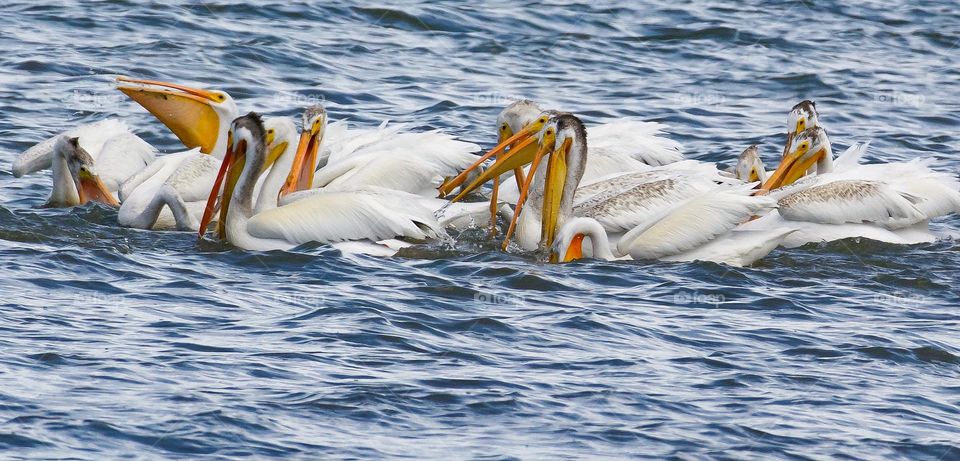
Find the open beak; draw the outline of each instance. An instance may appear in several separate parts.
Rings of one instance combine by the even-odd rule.
[[[115,208],[120,206],[119,202],[115,199],[101,179],[96,175],[91,173],[85,169],[81,169],[78,174],[78,180],[77,189],[81,205],[93,201],[102,203]]]
[[[582,247],[585,234],[581,233],[577,233],[572,239],[563,257],[559,262],[564,263],[582,259]]]
[[[488,152],[457,176],[441,185],[439,191],[441,198],[447,196],[457,187],[463,184],[470,173],[491,157],[497,156],[497,160],[492,167],[488,169],[465,188],[455,197],[451,201],[456,202],[488,181],[499,176],[508,171],[521,167],[530,162],[537,151],[534,146],[537,139],[533,136],[543,127],[541,123],[533,123],[505,140]]]
[[[239,155],[234,151],[231,137],[228,136],[227,152],[223,160],[215,182],[208,197],[198,232],[198,238],[202,238],[213,217],[216,207],[216,201],[220,195],[221,187],[226,179],[227,183],[223,190],[220,209],[220,215],[217,228],[218,237],[222,239],[225,235],[224,223],[235,186],[243,169],[245,161],[245,141],[240,142]]]
[[[793,183],[804,176],[810,167],[826,155],[826,148],[820,148],[811,155],[807,155],[809,151],[800,147],[797,151],[784,157],[777,169],[770,176],[762,186],[760,191],[767,191],[779,188]]]
[[[201,151],[208,154],[212,152],[217,140],[221,121],[212,104],[222,102],[223,94],[173,83],[124,77],[117,77],[118,89],[145,108],[163,123],[189,148],[200,147]]]
[[[291,169],[287,178],[279,193],[278,199],[294,192],[311,189],[314,177],[319,147],[321,143],[320,132],[313,132],[309,131],[302,131]]]

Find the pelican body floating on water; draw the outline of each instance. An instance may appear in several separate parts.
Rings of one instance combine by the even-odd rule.
[[[254,112],[234,120],[229,136],[228,150],[215,185],[211,188],[205,213],[199,229],[205,229],[214,212],[214,203],[219,194],[221,181],[224,198],[220,210],[226,240],[237,247],[253,250],[288,249],[307,242],[332,243],[362,240],[373,243],[400,237],[420,241],[444,234],[431,211],[409,201],[414,195],[397,191],[372,187],[346,191],[333,191],[321,189],[304,190],[283,196],[274,208],[257,213],[254,207],[254,191],[261,175],[276,162],[267,151],[267,131],[260,116]],[[290,171],[290,182],[297,181],[302,172],[295,168]]]
[[[326,111],[318,105],[304,110],[299,131],[288,117],[261,117],[254,113],[239,117],[236,102],[225,92],[153,80],[118,77],[117,88],[145,108],[173,132],[189,150],[160,156],[122,121],[109,119],[77,127],[41,142],[21,154],[12,165],[15,177],[51,168],[54,183],[45,207],[70,207],[94,201],[117,207],[120,225],[145,229],[178,229],[203,233],[218,215],[216,235],[241,248],[258,250],[281,249],[316,241],[387,255],[414,242],[446,237],[445,226],[477,226],[488,212],[494,229],[498,214],[510,218],[503,249],[512,241],[523,250],[548,252],[551,261],[564,262],[590,256],[607,259],[707,260],[737,265],[751,264],[779,245],[791,247],[808,243],[860,237],[905,244],[933,241],[928,220],[960,211],[960,183],[954,175],[931,170],[931,160],[861,165],[860,161],[870,143],[853,145],[835,159],[815,103],[805,100],[790,109],[783,157],[774,172],[766,172],[757,145],[743,150],[732,173],[718,171],[715,164],[683,159],[679,144],[662,136],[661,124],[622,118],[590,129],[589,154],[587,128],[575,115],[541,108],[527,99],[509,105],[497,117],[498,146],[478,158],[473,154],[480,148],[439,132],[404,132],[402,124],[354,131],[343,122],[328,124]],[[493,186],[489,205],[458,202],[490,181]],[[442,198],[459,189],[449,202],[429,197],[437,187]]]

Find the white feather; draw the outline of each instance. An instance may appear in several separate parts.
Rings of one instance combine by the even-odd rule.
[[[733,229],[740,223],[755,215],[759,215],[775,207],[775,202],[770,198],[750,195],[751,190],[747,188],[730,188],[711,191],[687,200],[625,234],[618,243],[618,253],[623,254],[629,253],[634,259],[655,259],[690,251]]]
[[[414,196],[395,191],[369,190],[335,191],[314,190],[301,192],[287,196],[287,202],[278,208],[255,215],[247,223],[247,230],[252,237],[286,242],[293,246],[309,242],[331,243],[352,240],[380,240],[399,237],[423,240],[444,234],[442,229],[433,217],[431,210],[417,204]]]
[[[666,126],[660,123],[640,121],[628,118],[622,118],[597,126],[589,128],[588,133],[590,144],[590,156],[613,156],[622,155],[633,158],[651,166],[663,165],[683,160],[680,144],[668,138],[661,136]]]

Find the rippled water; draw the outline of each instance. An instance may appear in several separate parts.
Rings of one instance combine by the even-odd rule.
[[[769,163],[779,153],[786,111],[801,98],[814,98],[836,145],[873,138],[870,161],[936,155],[939,169],[957,171],[960,148],[960,13],[953,2],[871,2],[858,6],[829,2],[768,1],[683,3],[559,2],[426,3],[404,2],[314,4],[215,2],[59,2],[50,6],[7,1],[0,11],[0,458],[220,457],[561,459],[566,458],[845,458],[960,459],[960,295],[957,291],[959,255],[954,240],[906,248],[854,240],[775,252],[754,268],[736,269],[718,265],[582,262],[554,267],[493,251],[417,251],[395,259],[347,257],[321,245],[259,255],[196,241],[189,235],[120,229],[108,209],[40,210],[50,183],[46,174],[13,179],[9,164],[25,147],[64,128],[114,115],[127,120],[149,141],[171,152],[180,146],[150,115],[110,87],[113,75],[124,74],[219,87],[239,98],[241,108],[290,115],[321,99],[335,118],[370,126],[384,119],[443,129],[490,147],[496,113],[515,96],[580,113],[589,124],[626,114],[666,122],[691,158],[725,161],[756,142]],[[938,232],[956,232],[960,218],[938,220]]]

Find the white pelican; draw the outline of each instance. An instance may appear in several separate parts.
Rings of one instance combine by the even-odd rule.
[[[70,183],[69,170],[58,168],[54,162],[56,145],[64,138],[76,139],[78,144],[77,148],[82,148],[86,155],[94,161],[100,179],[109,192],[117,192],[123,182],[154,161],[155,149],[130,130],[125,122],[114,119],[107,119],[80,126],[45,140],[24,151],[14,162],[12,170],[16,177],[53,167],[53,187],[52,195],[56,196],[64,193],[64,185]]]
[[[803,100],[792,107],[788,115],[787,123],[788,127],[783,155],[784,158],[791,150],[793,139],[799,134],[810,128],[821,126],[815,102],[811,100]],[[813,165],[808,173],[815,173],[817,165]]]
[[[523,248],[552,249],[551,260],[557,261],[561,253],[554,245],[557,235],[571,234],[571,240],[581,244],[588,224],[596,232],[591,240],[594,245],[600,245],[594,256],[628,255],[640,259],[700,259],[737,264],[750,264],[776,247],[789,229],[781,229],[776,232],[753,232],[748,235],[730,233],[739,223],[774,206],[772,198],[750,196],[749,186],[718,187],[715,181],[723,177],[718,174],[705,175],[652,172],[633,173],[609,178],[604,186],[589,193],[590,197],[578,205],[575,196],[587,162],[587,133],[581,121],[571,114],[559,114],[551,117],[538,134],[538,145],[508,233],[509,238],[517,221],[518,241]],[[485,174],[495,175],[504,170],[503,165],[513,165],[510,152],[506,152]],[[616,243],[603,245],[608,229],[620,232],[628,230]],[[728,244],[722,251],[711,250],[707,245],[719,237],[727,238]],[[579,255],[579,250],[568,252],[569,248],[562,248],[564,257]],[[736,247],[743,251],[732,251],[730,242],[748,241]],[[549,158],[545,169],[538,168],[544,158]]]
[[[590,157],[584,157],[585,163],[573,203],[573,215],[597,219],[614,239],[660,212],[679,202],[715,188],[718,183],[737,183],[734,179],[721,175],[714,164],[690,160],[674,162],[655,167],[636,161],[638,171],[611,174],[590,180],[583,180],[591,162]],[[487,181],[509,170],[532,162],[537,153],[536,134],[555,113],[543,113],[532,123],[482,157],[481,161],[497,155],[498,160],[469,184],[462,187],[460,193],[451,200],[458,201]],[[532,250],[540,246],[541,233],[539,211],[536,207],[512,221],[508,236],[517,230],[517,241],[524,250]],[[440,188],[442,194],[473,171],[467,170]],[[651,143],[650,137],[638,136],[644,142]],[[531,188],[533,194],[541,194],[540,188]],[[632,150],[628,147],[619,147],[620,152]],[[631,159],[627,159],[621,164],[628,164]],[[599,148],[597,152],[610,152]],[[532,203],[538,203],[538,195]]]
[[[652,167],[676,163],[683,160],[680,145],[674,141],[660,136],[665,126],[659,123],[638,121],[630,118],[621,118],[589,129],[591,141],[591,153],[584,170],[583,181],[589,182],[627,172],[647,171]],[[498,157],[508,150],[512,150],[511,163],[497,169],[501,170],[512,165],[512,172],[517,181],[500,185],[500,181],[511,173],[506,171],[502,177],[493,177],[493,186],[490,203],[491,226],[494,226],[498,200],[514,203],[518,200],[524,176],[522,165],[530,163],[536,151],[536,147],[531,136],[539,131],[550,117],[559,113],[553,110],[543,111],[534,101],[520,100],[512,103],[500,112],[497,119],[499,144],[456,177],[444,183],[439,190],[441,197],[448,195],[458,186],[463,190],[474,190],[481,184],[491,179],[489,175],[475,176],[480,164],[492,157]],[[468,178],[473,180],[466,186],[462,186]]]
[[[118,215],[118,221],[123,226],[145,229],[170,230],[196,230],[209,188],[215,179],[226,149],[226,134],[231,120],[236,117],[238,111],[235,101],[224,91],[199,89],[168,82],[118,77],[118,88],[158,118],[191,150],[162,156],[123,183],[120,188],[119,197],[122,203]]]
[[[54,182],[51,194],[44,207],[69,207],[82,205],[93,200],[114,207],[119,206],[111,192],[97,174],[94,159],[81,145],[77,137],[60,136],[53,145],[51,167],[53,171]]]
[[[331,243],[350,241],[363,241],[376,242],[399,237],[420,240],[436,237],[444,233],[430,211],[418,205],[414,195],[393,190],[374,188],[346,191],[315,189],[285,195],[275,208],[259,213],[254,210],[254,190],[262,173],[271,166],[266,144],[266,130],[259,115],[251,113],[232,122],[227,154],[215,184],[211,189],[207,207],[200,228],[204,229],[212,216],[221,181],[225,180],[220,220],[224,222],[226,240],[238,247],[251,250],[288,249],[307,242]],[[293,168],[289,175],[298,176],[302,173]]]
[[[936,237],[928,230],[928,220],[960,211],[960,182],[952,175],[931,170],[928,161],[918,159],[908,162],[860,165],[855,162],[864,149],[851,149],[845,154],[844,167],[836,170],[830,143],[824,130],[817,125],[798,134],[791,143],[791,150],[761,188],[779,202],[778,210],[746,224],[746,229],[767,229],[789,223],[800,229],[783,243],[787,248],[808,243],[862,237],[889,243],[912,244],[934,241]],[[817,174],[801,179],[812,165],[816,165]]]
[[[751,145],[741,153],[735,166],[733,172],[734,176],[741,181],[752,183],[765,181],[767,174],[762,160],[759,155],[758,145]]]

